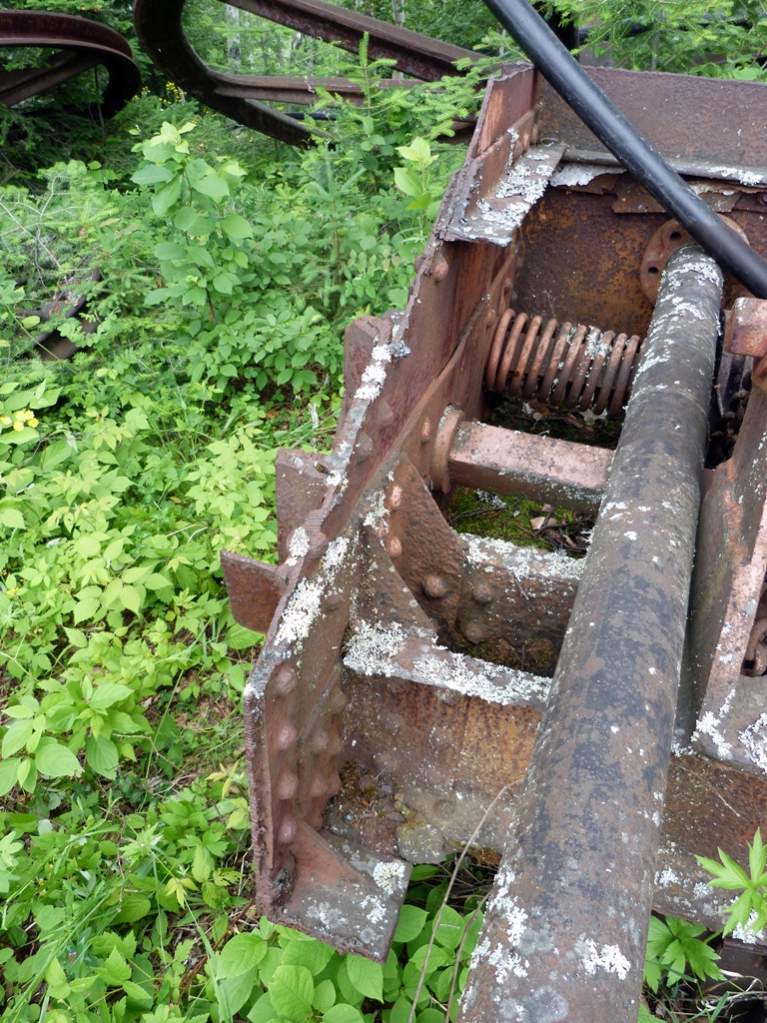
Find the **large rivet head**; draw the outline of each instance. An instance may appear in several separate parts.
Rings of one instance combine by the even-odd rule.
[[[484,627],[480,622],[472,621],[462,626],[462,630],[466,638],[472,643],[481,643],[486,637],[486,631]]]
[[[432,433],[432,421],[427,417],[423,422],[421,427],[420,436],[421,443],[426,443],[431,439]]]
[[[312,739],[311,745],[313,750],[318,753],[323,752],[327,749],[329,742],[329,737],[326,731],[320,729],[315,734]]]
[[[435,281],[440,282],[446,278],[450,269],[448,260],[443,256],[439,256],[436,260],[433,266],[432,275]]]
[[[484,581],[479,581],[471,585],[471,594],[475,602],[481,605],[486,605],[492,602],[493,598],[493,591],[490,585]]]
[[[274,742],[277,749],[283,751],[287,750],[295,743],[297,736],[297,732],[294,726],[287,721],[279,727],[276,732]]]
[[[391,489],[389,496],[389,507],[392,509],[396,509],[400,507],[403,495],[403,490],[401,486],[395,484]]]
[[[397,537],[392,537],[389,541],[387,547],[390,558],[397,558],[401,556],[403,550],[401,541]]]
[[[286,695],[293,691],[297,684],[297,676],[295,671],[291,665],[284,664],[276,671],[274,680],[275,688],[280,695]]]
[[[449,588],[446,580],[442,576],[435,574],[429,574],[423,579],[422,587],[426,595],[433,599],[440,599],[446,596]]]
[[[297,825],[295,819],[290,816],[286,816],[280,826],[278,834],[278,840],[280,844],[287,845],[294,841],[297,831]]]
[[[280,778],[277,785],[277,794],[280,800],[289,800],[293,798],[297,792],[299,781],[297,775],[287,770]]]

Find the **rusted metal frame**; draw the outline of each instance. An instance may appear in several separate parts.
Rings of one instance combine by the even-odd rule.
[[[369,38],[368,51],[371,58],[387,58],[395,61],[395,65],[399,70],[425,80],[436,80],[444,75],[456,73],[455,62],[462,59],[475,59],[479,56],[473,51],[443,42],[352,10],[317,0],[219,0],[222,2],[356,53],[365,33]]]
[[[168,0],[160,6],[148,0],[135,0],[134,17],[139,39],[156,64],[183,89],[210,107],[247,126],[293,145],[309,144],[313,136],[312,130],[298,120],[264,105],[261,100],[308,104],[315,101],[318,87],[343,95],[353,100],[361,95],[358,86],[343,79],[276,76],[253,77],[225,74],[208,67],[196,54],[183,33],[182,14],[186,0]],[[476,54],[346,9],[314,0],[220,1],[356,52],[365,32],[370,36],[370,55],[394,58],[397,69],[422,79],[435,80],[446,74],[456,74],[455,61]],[[384,84],[391,87],[411,84],[392,81]],[[457,131],[463,131],[468,126],[457,122]]]
[[[27,99],[46,92],[59,85],[99,65],[98,59],[91,54],[61,52],[55,54],[48,66],[41,68],[31,68],[9,72],[0,72],[0,103],[12,108]]]
[[[764,89],[763,85],[664,73],[636,72],[619,69],[595,67],[585,69],[645,138],[655,146],[666,159],[683,161],[675,166],[679,172],[696,176],[728,179],[751,185],[767,182],[767,140],[763,131]],[[589,163],[603,162],[605,166],[616,166],[607,151],[576,115],[546,83],[542,83],[543,108],[542,137],[554,137],[566,143],[568,159],[573,154]]]
[[[499,428],[476,422],[459,424],[448,458],[448,471],[451,484],[489,490],[499,494],[519,495],[580,511],[596,512],[604,493],[612,450]]]
[[[764,440],[767,429],[767,395],[755,388],[751,394],[732,458],[717,468],[703,501],[695,571],[692,590],[692,615],[687,669],[693,689],[692,697],[685,703],[683,720],[692,736],[692,745],[708,756],[737,766],[752,775],[767,775],[767,677],[747,677],[742,670],[753,639],[758,641],[760,600],[767,571],[767,445]]]
[[[85,61],[83,71],[96,64],[104,64],[110,77],[99,106],[104,116],[111,116],[120,110],[140,87],[140,75],[129,46],[120,34],[105,25],[75,16],[43,12],[0,11],[0,46],[15,47],[25,46],[77,51],[78,58]],[[0,95],[5,106],[13,106],[30,96],[28,81],[14,77],[11,88],[2,88],[4,75],[0,72]],[[58,84],[65,68],[59,67],[55,69],[30,69],[29,81],[36,83],[38,94]]]
[[[692,246],[678,251],[667,267],[597,523],[555,675],[549,702],[520,798],[518,818],[495,881],[463,1001],[462,1020],[557,1018],[588,1023],[597,1015],[618,1023],[633,1023],[638,1012],[646,938],[680,674],[713,370],[723,281],[716,263]]]

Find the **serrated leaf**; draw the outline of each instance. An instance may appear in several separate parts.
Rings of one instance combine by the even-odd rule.
[[[122,988],[128,997],[129,1002],[137,1006],[138,1008],[147,1010],[151,1008],[154,1001],[153,996],[142,987],[133,981],[127,980],[122,983]]]
[[[121,986],[125,981],[130,979],[131,973],[131,969],[126,961],[117,948],[113,948],[108,957],[101,966],[98,971],[99,975],[108,986]]]
[[[150,899],[146,896],[137,892],[124,892],[120,904],[120,912],[116,918],[116,922],[121,923],[132,923],[146,916],[151,912],[152,904]]]
[[[381,964],[356,955],[349,955],[346,960],[347,977],[356,990],[366,997],[377,1000],[382,1002],[383,980],[383,970]]]
[[[152,207],[155,214],[162,217],[179,199],[181,192],[182,183],[180,178],[176,177],[158,192],[152,199]]]

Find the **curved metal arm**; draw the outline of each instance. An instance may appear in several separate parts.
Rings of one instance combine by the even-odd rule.
[[[262,100],[308,104],[315,100],[317,87],[352,97],[359,95],[359,89],[352,83],[340,78],[258,77],[230,75],[216,71],[205,64],[194,51],[183,33],[182,15],[186,0],[134,0],[134,17],[138,35],[147,53],[169,78],[201,102],[247,126],[293,145],[303,145],[311,141],[312,131],[297,119],[271,109]],[[472,52],[349,10],[316,0],[220,0],[243,10],[355,52],[365,34],[369,37],[370,57],[394,59],[398,69],[422,80],[435,80],[446,74],[456,74],[455,62],[461,58],[478,56]]]
[[[140,88],[141,80],[129,46],[120,34],[107,26],[80,17],[46,12],[0,11],[0,47],[38,47],[55,50],[51,60],[45,66],[0,72],[0,104],[12,107],[31,97],[40,95],[98,65],[104,66],[110,76],[99,107],[103,116],[111,116],[120,110]]]

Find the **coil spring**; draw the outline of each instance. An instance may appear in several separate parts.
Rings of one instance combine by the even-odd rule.
[[[595,327],[549,319],[546,323],[541,316],[531,317],[508,308],[501,317],[493,341],[486,368],[485,380],[488,390],[528,399],[534,398],[547,404],[594,411],[598,415],[606,410],[609,417],[619,415],[625,403],[636,366],[642,340],[639,336],[600,330]]]

